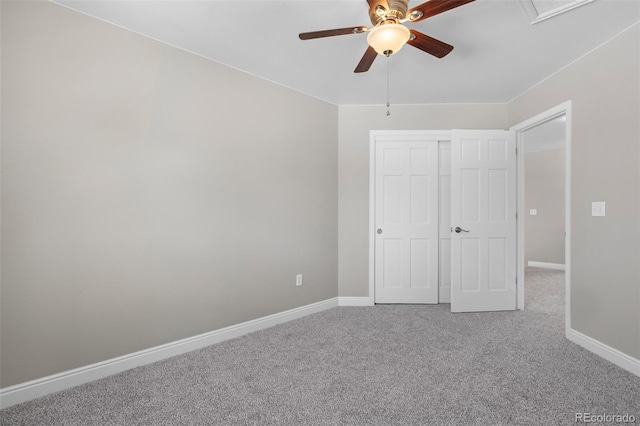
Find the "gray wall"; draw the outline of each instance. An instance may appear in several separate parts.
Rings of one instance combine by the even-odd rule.
[[[432,105],[414,106],[392,105],[390,117],[385,116],[386,106],[340,106],[339,111],[339,290],[340,296],[363,297],[368,296],[368,268],[369,238],[368,231],[369,209],[369,158],[370,130],[447,130],[456,128],[461,129],[505,128],[507,119],[506,104],[461,104],[459,105]]]
[[[574,329],[636,358],[640,358],[640,222],[640,48],[640,24],[636,25],[624,33],[550,77],[509,103],[508,108],[510,125],[518,123],[568,100],[572,100],[571,193],[571,297],[572,307],[571,324]],[[591,201],[606,201],[606,217],[591,217]]]
[[[564,242],[565,214],[565,199],[564,195],[565,177],[565,149],[555,149],[542,151],[525,153],[525,210],[523,216],[525,223],[525,265],[530,261],[560,264],[565,264],[565,246]],[[537,209],[537,215],[529,215],[531,209]]]
[[[47,2],[1,2],[2,11],[2,188],[1,387],[5,387],[337,296],[337,152],[338,107],[320,101]],[[295,288],[295,274],[304,273],[304,286]]]

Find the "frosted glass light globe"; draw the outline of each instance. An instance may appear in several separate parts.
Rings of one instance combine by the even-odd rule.
[[[394,23],[378,25],[370,31],[367,37],[368,44],[379,54],[384,55],[397,53],[409,39],[411,34],[408,28],[403,25]]]

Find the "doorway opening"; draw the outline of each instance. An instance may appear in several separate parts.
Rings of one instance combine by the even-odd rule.
[[[571,275],[570,260],[570,196],[571,184],[570,163],[571,141],[571,102],[566,102],[557,106],[511,128],[516,131],[518,152],[518,209],[519,215],[517,235],[518,256],[517,263],[517,309],[526,309],[525,300],[526,296],[525,287],[527,271],[535,274],[536,268],[544,268],[548,270],[564,270],[564,307],[565,331],[570,329],[570,279]]]

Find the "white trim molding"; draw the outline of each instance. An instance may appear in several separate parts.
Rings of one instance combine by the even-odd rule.
[[[564,271],[566,268],[565,264],[561,264],[544,262],[532,261],[528,261],[526,266],[533,267],[549,269],[560,270]]]
[[[565,102],[511,127],[517,134],[517,141],[518,153],[524,152],[524,132],[561,116],[565,116],[565,213],[565,335],[571,327],[571,243],[572,239],[571,232],[571,164],[572,134],[572,104],[570,100]],[[517,309],[523,310],[525,305],[524,270],[525,266],[524,247],[524,239],[525,233],[524,220],[517,220]],[[517,185],[518,201],[518,217],[524,217],[525,208],[524,173],[524,155],[518,155],[518,181]]]
[[[575,343],[593,353],[632,373],[639,377],[640,377],[640,360],[619,351],[601,342],[573,329],[569,329],[566,334],[567,339]]]
[[[0,390],[0,409],[24,402],[116,374],[137,367],[148,364],[205,347],[309,315],[330,309],[338,306],[339,299],[335,297],[330,299],[292,309],[202,334],[97,363],[5,388]]]
[[[563,13],[592,2],[594,0],[574,0],[564,4],[560,3],[561,5],[545,12],[539,12],[534,0],[523,0],[521,3],[525,11],[531,20],[531,24],[535,24]]]
[[[338,297],[338,306],[348,306],[353,307],[370,306],[374,305],[371,298],[367,296],[368,297]]]

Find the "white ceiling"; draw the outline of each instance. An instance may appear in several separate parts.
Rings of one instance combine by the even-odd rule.
[[[335,104],[346,105],[384,104],[386,100],[387,58],[379,56],[367,73],[355,74],[354,69],[367,48],[366,33],[302,41],[296,36],[301,32],[363,25],[370,26],[366,0],[195,1],[55,0],[56,2],[131,30]],[[391,102],[395,104],[461,103],[501,103],[509,101],[560,69],[613,37],[640,20],[640,0],[598,0],[533,25],[519,0],[478,0],[468,4],[408,26],[455,46],[454,50],[443,59],[438,59],[408,45],[389,59]],[[415,7],[424,1],[412,0],[409,7]],[[564,5],[567,0],[554,0]]]

